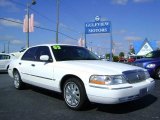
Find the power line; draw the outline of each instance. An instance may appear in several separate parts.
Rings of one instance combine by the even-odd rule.
[[[36,10],[32,8],[30,8],[30,9],[43,18],[49,21],[50,22],[55,24],[56,26],[56,22],[52,19],[50,19],[50,18],[46,16],[41,14],[41,13]],[[74,32],[78,34],[82,34],[82,33],[72,29],[73,28],[67,27],[69,26],[64,26],[60,24],[60,26],[70,31]],[[16,4],[21,6],[25,7],[27,6],[19,2],[13,0],[9,0],[12,2]]]
[[[40,29],[53,32],[56,32],[56,30],[51,29],[39,26],[34,25],[34,27]],[[2,18],[0,17],[1,20],[5,20],[6,21],[15,23],[23,25],[23,22],[19,22],[17,21],[4,18]],[[64,33],[60,32],[57,32],[60,34],[71,39],[78,41],[78,39],[72,37]]]

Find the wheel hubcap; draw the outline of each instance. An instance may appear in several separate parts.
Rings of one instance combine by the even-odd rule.
[[[80,101],[80,92],[78,86],[74,83],[68,83],[65,87],[65,93],[64,91],[65,100],[68,105],[72,107],[74,107],[78,106],[78,105]]]
[[[16,72],[14,75],[14,84],[17,89],[19,86],[19,76]]]
[[[158,70],[157,73],[158,78],[160,78],[160,70]]]

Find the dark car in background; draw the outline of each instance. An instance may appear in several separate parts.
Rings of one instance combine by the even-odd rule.
[[[147,69],[150,74],[151,77],[160,79],[160,50],[156,50],[154,51],[153,51],[147,54],[146,55],[144,58],[136,60],[133,64],[134,65],[145,68],[146,69]]]

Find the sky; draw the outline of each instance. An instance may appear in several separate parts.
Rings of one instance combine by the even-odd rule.
[[[100,16],[102,21],[111,21],[112,25],[112,34],[114,53],[118,55],[121,52],[129,53],[129,47],[133,42],[138,41],[144,41],[146,38],[150,41],[156,41],[157,45],[160,46],[160,13],[159,15],[160,7],[160,0],[59,0],[59,43],[65,44],[69,44],[78,45],[78,39],[84,39],[85,33],[85,23],[90,22],[94,22],[96,16]],[[26,34],[23,30],[23,26],[22,24],[26,13],[27,3],[30,4],[33,0],[0,0],[0,52],[4,50],[4,44],[7,52],[7,47],[9,42],[9,51],[14,52],[18,51],[26,47],[27,40],[26,38]],[[30,14],[34,14],[34,21],[36,28],[34,28],[34,32],[31,32],[29,35],[30,46],[41,44],[56,43],[56,0],[36,0],[36,4],[31,6],[29,10]],[[110,33],[101,33],[99,34],[86,34],[86,42],[88,48],[92,48],[92,50],[100,55],[110,52]],[[10,22],[14,20],[16,22]]]

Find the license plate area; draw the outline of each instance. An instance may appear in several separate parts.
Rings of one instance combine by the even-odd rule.
[[[147,88],[144,88],[140,90],[139,96],[142,97],[146,95],[147,95]]]

